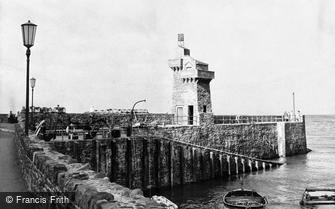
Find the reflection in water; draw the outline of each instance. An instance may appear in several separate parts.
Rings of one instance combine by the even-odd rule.
[[[256,190],[262,195],[267,197],[269,204],[266,208],[275,209],[288,209],[303,208],[298,204],[306,187],[330,187],[335,188],[335,171],[334,167],[335,153],[335,116],[310,116],[306,118],[307,143],[312,152],[305,155],[300,155],[292,157],[288,157],[284,159],[286,163],[279,168],[273,169],[265,172],[261,171],[248,174],[240,175],[243,179],[244,187]],[[161,194],[172,200],[183,208],[222,208],[222,195],[226,192],[240,187],[240,182],[239,177],[233,176],[228,179],[208,181],[207,182],[191,184],[177,187],[171,190],[161,192]],[[334,206],[310,207],[308,208],[335,208]]]

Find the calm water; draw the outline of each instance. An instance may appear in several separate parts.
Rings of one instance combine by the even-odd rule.
[[[299,203],[303,192],[306,187],[335,187],[335,116],[306,116],[306,131],[308,148],[313,149],[309,154],[285,158],[286,163],[279,168],[264,172],[256,172],[249,174],[243,175],[244,183],[244,187],[254,189],[268,198],[269,203],[267,208],[272,209],[291,209],[300,208]],[[176,203],[182,208],[221,208],[222,195],[226,192],[240,187],[240,180],[236,177],[226,180],[218,180],[202,183],[191,184],[181,187],[177,187],[172,190],[162,192],[162,194]],[[329,208],[335,208],[334,205]]]

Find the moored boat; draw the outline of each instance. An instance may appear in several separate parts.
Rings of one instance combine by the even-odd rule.
[[[318,205],[331,204],[335,205],[335,189],[323,188],[306,188],[303,194],[302,199],[300,202],[301,205]]]
[[[158,196],[154,195],[153,197],[152,195],[152,199],[156,202],[160,204],[162,204],[166,207],[164,208],[171,209],[178,209],[178,206],[174,203],[165,197],[163,196]]]
[[[224,205],[228,208],[234,209],[235,208],[253,209],[254,208],[263,208],[268,204],[267,199],[256,192],[251,190],[247,190],[242,188],[243,189],[239,189],[231,191],[224,195],[223,200]]]

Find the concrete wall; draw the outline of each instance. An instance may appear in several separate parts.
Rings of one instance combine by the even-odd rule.
[[[110,182],[109,179],[90,169],[89,164],[78,163],[69,156],[62,154],[51,149],[50,144],[33,138],[24,137],[22,129],[17,126],[15,138],[18,150],[18,165],[22,171],[23,179],[25,180],[28,190],[34,192],[50,192],[53,194],[57,192],[66,192],[71,202],[66,208],[79,208],[84,209],[107,208],[166,208],[155,202],[149,198],[144,197],[142,191],[138,189],[132,190],[115,183]],[[58,204],[56,207],[57,208],[63,205]]]

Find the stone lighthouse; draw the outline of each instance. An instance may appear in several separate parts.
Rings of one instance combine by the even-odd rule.
[[[205,115],[208,113],[212,114],[212,109],[210,89],[210,83],[214,76],[214,72],[208,70],[208,64],[201,61],[197,60],[190,56],[190,49],[184,47],[184,34],[178,34],[178,55],[173,59],[168,60],[169,67],[173,70],[173,85],[172,108],[172,112],[175,116],[175,123],[181,125],[200,125],[200,119],[201,115]]]

